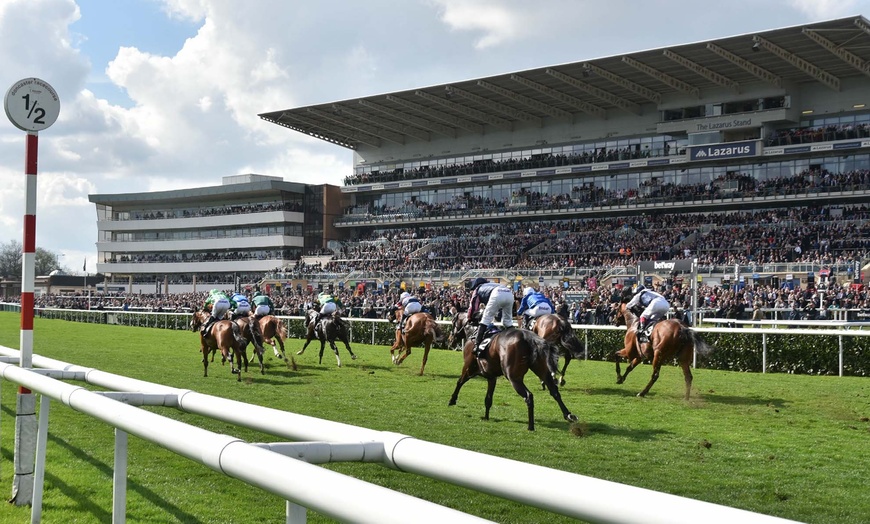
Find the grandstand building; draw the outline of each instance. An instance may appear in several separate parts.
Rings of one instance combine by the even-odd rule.
[[[863,208],[870,200],[870,21],[859,16],[589,60],[261,114],[262,119],[352,150],[354,167],[341,188],[342,214],[333,224],[347,239],[335,258],[334,267],[359,279],[453,281],[482,274],[512,281],[524,277],[548,282],[634,275],[637,259],[699,258],[700,272],[712,281],[782,279],[804,281],[820,275],[858,277],[867,246],[844,237],[827,239],[833,220],[845,222],[845,231],[863,236],[867,223]],[[422,263],[372,263],[371,248],[388,241],[394,250],[402,240],[399,260]],[[744,227],[767,242],[735,249],[715,243],[725,232],[742,239]],[[604,240],[589,244],[585,238],[604,229]],[[477,238],[477,251],[463,240]],[[809,250],[821,254],[815,261],[806,256]],[[807,230],[809,220],[823,225]]]
[[[142,193],[88,195],[96,206],[98,233],[98,272],[105,274],[109,285],[114,287],[123,286],[126,291],[152,293],[202,291],[205,286],[218,285],[225,288],[258,282],[264,274],[300,258],[303,254],[320,251],[333,234],[330,214],[340,213],[338,188],[334,186],[288,183],[277,177],[249,174],[223,177],[221,186]]]

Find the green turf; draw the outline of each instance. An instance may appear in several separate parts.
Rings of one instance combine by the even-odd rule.
[[[300,368],[295,372],[270,355],[265,376],[249,372],[239,384],[226,368],[214,363],[204,379],[195,333],[37,319],[34,331],[35,353],[148,381],[366,427],[397,432],[428,440],[627,484],[810,523],[865,523],[870,521],[870,492],[865,483],[870,468],[870,382],[868,378],[740,373],[696,369],[692,400],[684,402],[682,375],[677,367],[666,367],[647,399],[634,397],[649,378],[650,366],[639,367],[623,385],[616,385],[613,364],[602,362],[572,363],[562,395],[569,408],[581,418],[581,431],[572,432],[549,395],[535,388],[537,432],[526,431],[526,406],[504,379],[496,387],[491,421],[482,421],[485,381],[476,378],[464,386],[456,406],[446,406],[462,365],[458,352],[433,350],[423,377],[417,376],[422,350],[416,350],[401,367],[391,365],[387,346],[353,346],[361,358],[352,362],[343,349],[341,370],[327,348],[323,365],[317,365],[317,347],[296,358]],[[201,523],[284,522],[283,501],[131,436],[128,477],[128,523]],[[113,429],[53,402],[50,420],[43,523],[110,522]],[[500,522],[570,522],[567,518],[374,464],[336,464],[331,469]],[[3,381],[0,433],[0,483],[11,493],[15,386]],[[179,420],[250,441],[274,441],[278,439],[224,423],[164,408],[148,408]],[[0,344],[17,348],[19,315],[0,312]],[[29,522],[29,509],[1,505],[0,522]],[[329,520],[309,512],[310,523]],[[300,340],[289,340],[291,350],[301,348]],[[342,494],[335,493],[335,504],[341,504]]]

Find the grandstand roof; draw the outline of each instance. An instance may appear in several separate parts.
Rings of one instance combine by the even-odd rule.
[[[262,119],[350,149],[358,149],[361,145],[377,148],[386,142],[398,144],[471,134],[483,134],[485,128],[510,130],[518,123],[539,123],[546,118],[604,118],[607,111],[639,112],[639,105],[653,103],[660,105],[663,98],[674,93],[699,97],[704,90],[715,88],[739,92],[748,84],[766,84],[778,89],[789,83],[817,82],[839,92],[841,78],[870,74],[870,23],[863,15],[582,61],[415,89],[259,114]]]
[[[304,193],[305,185],[273,178],[271,179],[258,179],[251,182],[229,184],[188,189],[133,193],[113,194],[92,194],[88,196],[90,202],[98,204],[112,205],[153,204],[163,204],[175,202],[179,200],[192,201],[202,200],[210,201],[220,197],[230,197],[237,199],[244,197],[253,197],[272,194],[276,191],[284,191],[296,193]]]

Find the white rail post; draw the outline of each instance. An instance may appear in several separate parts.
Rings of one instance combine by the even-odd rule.
[[[307,520],[307,509],[304,507],[287,500],[286,503],[286,524],[306,524]]]
[[[842,377],[844,372],[844,356],[843,335],[838,335],[839,343],[839,376]]]
[[[763,332],[762,337],[762,343],[763,341],[762,348],[762,374],[766,373],[767,365],[767,334]]]
[[[112,519],[113,524],[124,524],[126,521],[126,500],[127,478],[128,452],[128,435],[126,431],[116,428],[115,429],[114,471],[113,474],[113,496]]]
[[[46,455],[47,433],[47,429],[49,418],[50,402],[51,398],[41,394],[40,399],[40,409],[38,422],[36,452],[33,485],[33,493],[31,513],[31,524],[37,524],[41,522],[42,504],[44,485],[44,478]]]

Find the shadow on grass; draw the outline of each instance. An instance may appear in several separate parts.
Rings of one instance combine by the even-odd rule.
[[[46,481],[56,488],[71,500],[76,501],[83,511],[87,511],[89,515],[97,516],[97,522],[111,522],[111,512],[104,509],[89,500],[85,494],[63,482],[62,480],[46,471],[45,476]],[[196,516],[170,503],[151,490],[128,478],[127,485],[128,491],[133,491],[139,494],[143,498],[181,522],[196,524],[201,522]],[[107,478],[112,478],[114,471],[112,467],[95,459],[90,455],[79,448],[72,446],[68,442],[49,433],[48,438],[51,442],[66,450],[77,459],[89,464],[99,471]]]
[[[698,396],[706,402],[733,405],[764,405],[777,408],[785,408],[790,402],[780,398],[765,398],[746,396],[720,395],[713,393],[702,393]]]

